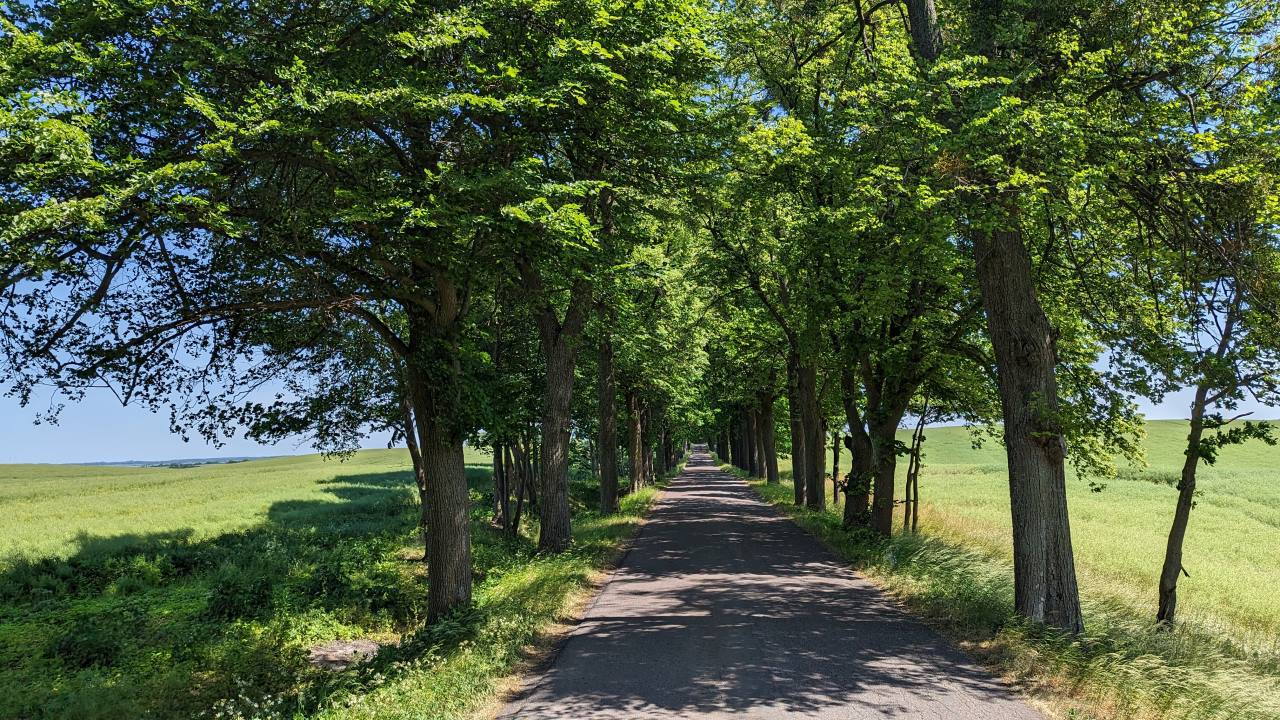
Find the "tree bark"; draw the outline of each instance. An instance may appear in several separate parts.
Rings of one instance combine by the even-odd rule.
[[[749,476],[754,477],[759,477],[756,419],[754,410],[748,406],[744,412],[744,431],[746,450],[746,469]]]
[[[774,396],[770,393],[759,393],[761,437],[764,454],[766,480],[768,484],[777,484],[779,480],[778,462],[776,448],[774,409]]]
[[[921,61],[925,63],[931,63],[937,59],[941,52],[942,46],[942,38],[941,31],[937,18],[937,13],[934,0],[906,0],[912,41],[912,45]]]
[[[600,461],[600,474],[601,488],[600,511],[605,514],[617,512],[618,508],[617,428],[616,405],[616,391],[613,362],[613,349],[611,341],[606,337],[600,344],[598,387],[598,450]]]
[[[801,402],[799,392],[799,358],[793,351],[788,360],[788,397],[794,496],[795,505],[800,506],[805,504],[807,474],[805,470],[805,432],[801,417]]]
[[[857,404],[857,378],[852,368],[846,364],[841,368],[841,395],[850,434],[845,442],[851,453],[850,470],[846,484],[843,524],[845,528],[866,527],[870,521],[869,504],[873,471],[872,445]]]
[[[838,505],[840,492],[839,471],[839,466],[841,442],[841,431],[837,428],[832,431],[832,473],[833,495],[833,504]]]
[[[518,535],[526,496],[530,485],[530,481],[527,462],[518,440],[510,446],[508,460],[511,467],[515,470],[517,477],[515,505],[508,534],[513,537]]]
[[[505,531],[508,527],[510,518],[510,507],[509,503],[510,491],[510,484],[504,461],[504,451],[503,444],[495,442],[493,448],[492,474],[494,497],[494,512],[496,524]]]
[[[767,466],[766,449],[763,437],[763,408],[758,405],[752,409],[752,421],[754,444],[756,450],[755,455],[755,460],[756,472],[755,477],[764,479],[767,474]]]
[[[1178,497],[1173,521],[1168,537],[1165,555],[1159,582],[1159,601],[1157,619],[1162,624],[1170,625],[1175,621],[1177,605],[1177,583],[1180,575],[1185,571],[1182,564],[1183,549],[1190,513],[1193,508],[1200,454],[1199,446],[1203,435],[1203,423],[1208,389],[1205,384],[1199,384],[1194,398],[1183,466],[1178,487]]]
[[[546,363],[546,385],[543,404],[541,458],[541,492],[539,500],[540,529],[538,547],[539,552],[557,553],[566,550],[572,542],[570,511],[568,492],[568,450],[570,438],[571,408],[575,359],[575,336],[553,318],[544,317],[554,311],[548,307],[540,324],[542,344]]]
[[[416,425],[414,420],[410,395],[407,389],[402,394],[401,407],[403,428],[417,486],[419,501],[419,531],[424,550],[424,560],[426,559],[427,531],[427,482],[421,454],[417,440],[417,432]]]
[[[873,465],[873,492],[871,526],[879,534],[887,537],[892,534],[897,453],[896,432],[901,415],[891,420],[886,420],[871,428],[871,438]]]
[[[922,451],[922,444],[924,440],[924,432],[929,406],[928,398],[926,399],[912,436],[909,458],[909,465],[904,486],[904,530],[908,529],[913,533],[917,530],[919,505],[918,490],[918,478],[921,465]]]
[[[977,231],[973,234],[973,250],[982,299],[996,361],[1008,461],[1013,531],[1016,611],[1027,618],[1078,634],[1083,628],[1071,540],[1065,485],[1065,441],[1056,418],[1058,411],[1055,334],[1037,298],[1031,260],[1018,230]]]
[[[825,493],[822,467],[825,463],[825,445],[821,419],[818,408],[816,367],[803,362],[798,368],[797,379],[797,392],[801,405],[801,429],[804,437],[805,477],[805,506],[811,509],[820,510],[825,507]]]
[[[642,436],[643,429],[639,394],[634,390],[628,390],[626,394],[626,400],[628,412],[628,452],[630,456],[630,491],[634,492],[640,489],[643,483]]]
[[[427,521],[428,620],[438,619],[452,610],[470,604],[472,583],[469,517],[470,502],[465,470],[463,439],[456,431],[446,426],[442,420],[440,399],[433,394],[428,378],[409,367],[409,386],[424,473],[427,479],[425,504]],[[452,367],[456,371],[460,371],[455,362]]]
[[[641,430],[643,467],[643,484],[646,486],[653,483],[654,479],[653,468],[653,447],[650,411],[646,404],[641,413],[642,431]]]

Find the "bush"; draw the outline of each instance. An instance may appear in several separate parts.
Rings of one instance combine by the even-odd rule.
[[[110,666],[121,652],[121,644],[116,634],[103,624],[88,618],[79,618],[64,632],[53,640],[51,650],[53,655],[70,667],[83,669],[98,666]]]
[[[273,607],[272,568],[264,564],[239,565],[233,562],[228,562],[219,567],[210,577],[211,588],[209,592],[205,612],[207,616],[226,620],[264,617]]]

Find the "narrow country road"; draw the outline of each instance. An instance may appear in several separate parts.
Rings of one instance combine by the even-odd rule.
[[[707,453],[695,453],[684,474],[670,485],[624,560],[549,667],[503,710],[500,718],[526,720],[549,718],[971,718],[977,720],[1042,720],[1037,713],[930,630],[908,616],[793,523],[756,498],[745,483],[716,469]]]

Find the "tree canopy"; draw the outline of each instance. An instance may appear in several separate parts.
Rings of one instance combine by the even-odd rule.
[[[1272,437],[1268,423],[1231,423],[1240,402],[1280,403],[1280,101],[1275,4],[1223,0],[899,2],[633,0],[217,2],[43,0],[3,8],[0,43],[0,381],[25,404],[45,385],[72,402],[94,387],[169,414],[175,430],[217,440],[239,431],[266,440],[303,434],[325,451],[348,452],[371,430],[391,430],[412,449],[421,497],[432,617],[470,603],[471,581],[464,443],[494,452],[496,517],[514,529],[525,501],[537,515],[542,553],[570,547],[570,475],[599,477],[601,511],[675,464],[688,442],[706,442],[744,471],[779,482],[778,455],[791,456],[796,503],[825,504],[829,441],[852,452],[852,467],[831,469],[849,532],[894,533],[900,457],[918,473],[920,432],[910,448],[898,434],[914,418],[961,418],[1003,442],[1008,453],[1017,611],[1073,633],[1083,629],[1067,513],[1068,464],[1102,488],[1116,458],[1139,456],[1137,399],[1196,389],[1174,535],[1181,537],[1195,492],[1194,468],[1224,444]],[[1179,551],[1170,540],[1159,616],[1172,621]]]

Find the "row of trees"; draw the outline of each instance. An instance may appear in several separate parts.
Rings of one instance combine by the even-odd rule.
[[[1094,476],[1139,448],[1133,398],[1194,388],[1187,456],[1161,589],[1161,619],[1173,620],[1183,532],[1195,497],[1195,468],[1224,444],[1270,435],[1267,424],[1227,423],[1242,400],[1277,401],[1280,363],[1276,7],[1235,0],[868,2],[752,0],[719,6],[697,0],[388,3],[380,0],[131,3],[60,0],[3,9],[0,157],[2,381],[25,403],[49,384],[71,401],[97,386],[169,414],[175,430],[217,439],[240,429],[266,441],[306,433],[324,450],[350,450],[369,430],[390,430],[408,443],[422,500],[431,616],[469,602],[471,578],[464,443],[493,450],[496,520],[511,533],[536,497],[540,551],[561,552],[572,542],[568,471],[574,452],[599,479],[601,512],[669,466],[686,440],[704,438],[747,471],[777,482],[779,453],[791,455],[796,503],[822,508],[829,459],[848,527],[893,532],[899,458],[918,476],[923,423],[906,445],[897,436],[906,419],[959,419],[996,428],[1008,451],[1017,611],[1070,632],[1082,629],[1066,503],[1066,462]],[[839,447],[851,450],[852,465],[841,475]]]
[[[409,441],[423,500],[430,612],[435,617],[470,600],[469,498],[463,459],[464,441],[484,442],[511,456],[514,504],[536,485],[540,550],[558,553],[571,542],[568,466],[580,355],[590,334],[599,342],[601,463],[612,481],[616,394],[627,400],[632,483],[646,480],[655,444],[665,462],[681,428],[681,386],[665,372],[698,356],[665,356],[687,308],[671,313],[663,293],[687,239],[667,229],[664,188],[687,150],[694,92],[707,79],[706,10],[694,2],[655,2],[614,14],[595,2],[436,4],[364,2],[143,3],[110,5],[75,1],[12,6],[4,9],[4,304],[5,381],[24,402],[47,381],[74,400],[90,387],[107,386],[124,401],[170,409],[175,429],[217,439],[240,427],[263,439],[310,432],[323,448],[347,450],[369,429],[392,428]],[[500,518],[514,529],[515,511]]]
[[[724,342],[738,350],[714,357],[717,451],[750,474],[766,476],[754,454],[767,445],[756,423],[776,405],[788,416],[796,504],[822,508],[828,452],[847,526],[891,534],[897,505],[912,524],[924,420],[958,419],[991,426],[1008,451],[1017,610],[1026,617],[1072,631],[1082,628],[1066,501],[1067,461],[1088,476],[1105,477],[1114,459],[1139,455],[1134,395],[1160,399],[1172,391],[1194,388],[1187,456],[1159,590],[1159,619],[1173,621],[1184,532],[1195,497],[1195,469],[1225,444],[1271,435],[1267,423],[1229,423],[1241,401],[1277,402],[1280,267],[1277,263],[1276,123],[1275,6],[1245,3],[940,3],[912,0],[901,3],[735,3],[718,25],[728,81],[718,87],[717,108],[734,128],[714,160],[716,181],[699,204],[708,238],[707,272],[720,285],[741,284],[722,310]],[[894,497],[899,458],[906,456],[908,499]],[[841,479],[833,444],[851,450],[852,466]],[[910,444],[897,439],[907,417],[918,420]]]

